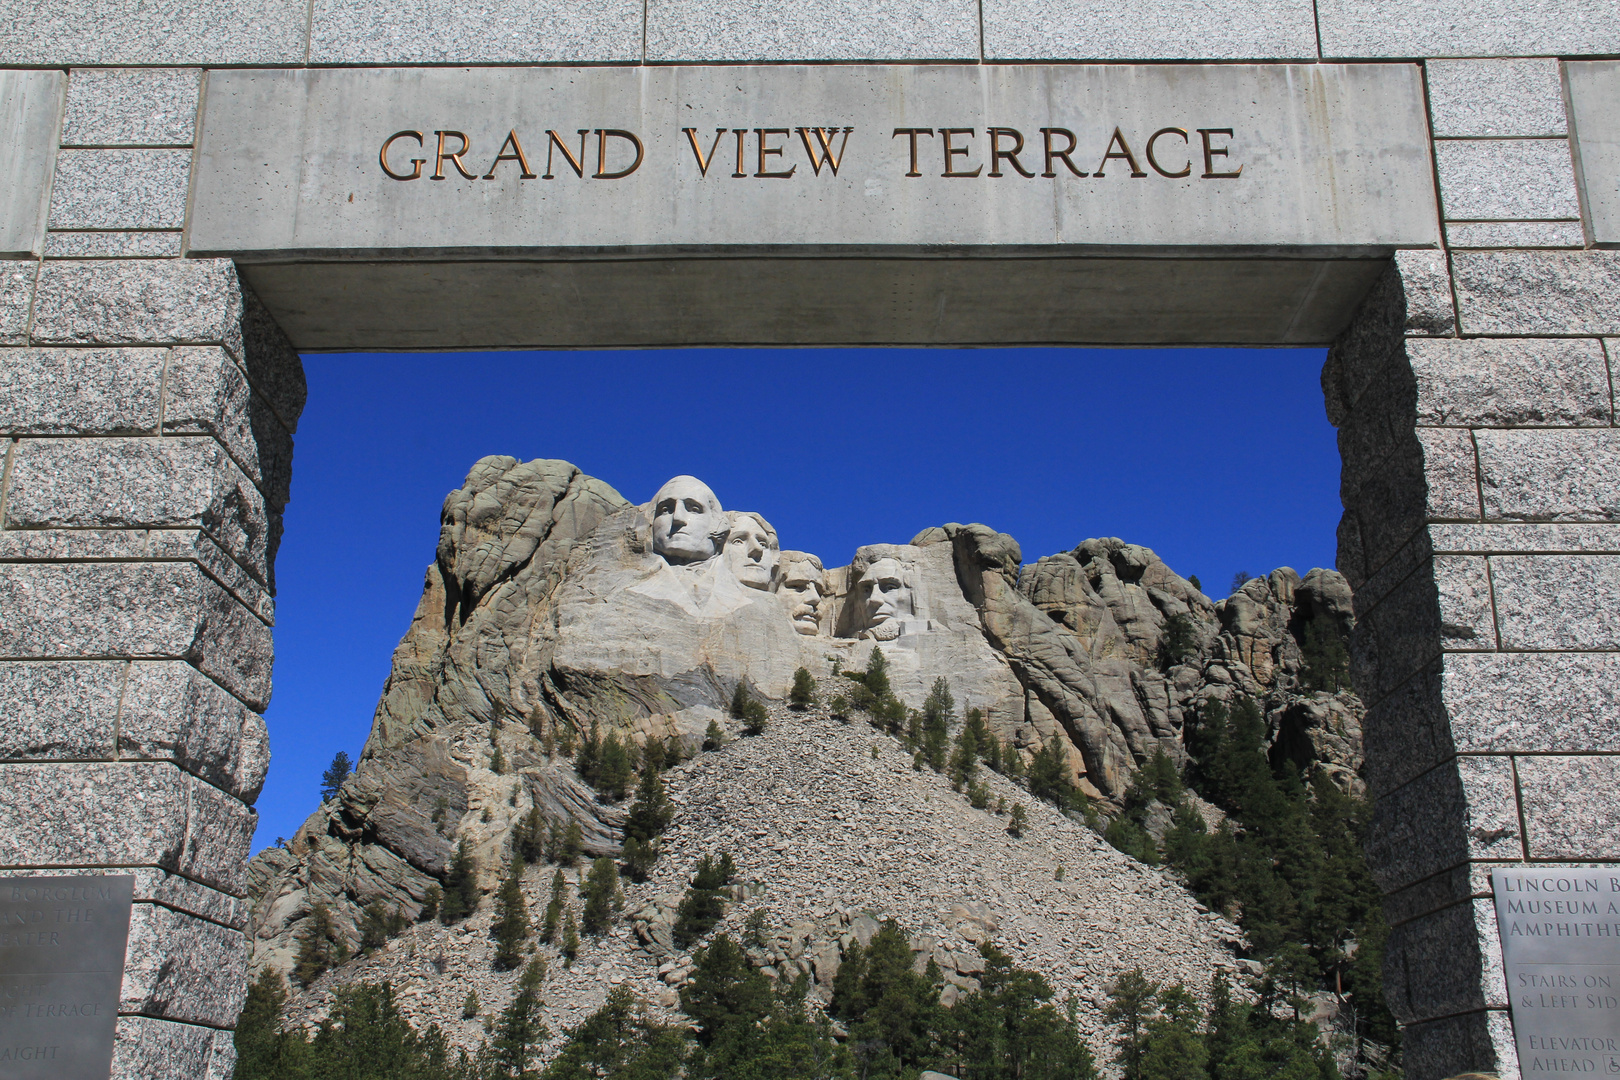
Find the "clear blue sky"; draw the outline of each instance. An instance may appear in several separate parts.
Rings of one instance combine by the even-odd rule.
[[[858,544],[907,541],[923,528],[948,521],[983,522],[1017,537],[1027,563],[1100,535],[1148,545],[1182,575],[1198,574],[1208,592],[1223,596],[1234,572],[1333,565],[1339,515],[1337,450],[1318,387],[1323,350],[1020,350],[685,350],[633,352],[317,355],[304,358],[311,394],[296,437],[292,492],[279,556],[274,697],[267,714],[273,753],[254,850],[292,833],[317,804],[318,777],[338,749],[358,759],[394,647],[408,626],[437,540],[439,506],[477,458],[489,454],[566,459],[640,503],[671,475],[689,472],[709,482],[727,508],[759,511],[778,529],[783,546],[815,551],[829,566],[844,564]]]

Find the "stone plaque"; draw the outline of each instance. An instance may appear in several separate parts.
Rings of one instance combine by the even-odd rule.
[[[1273,252],[1282,247],[1343,255],[1438,245],[1438,227],[1420,70],[1412,64],[1102,65],[1098,64],[461,69],[214,70],[208,73],[189,233],[191,254],[366,257],[539,253],[668,252],[701,247],[758,250],[1033,248],[1074,252]]]
[[[111,1066],[135,878],[125,876],[0,877],[0,1046],[0,1075],[10,1080],[107,1080]]]
[[[1565,62],[1564,78],[1570,110],[1570,128],[1587,231],[1592,242],[1601,247],[1620,247],[1620,60]]]
[[[1493,870],[1494,895],[1505,964],[1508,994],[1521,1071],[1525,1080],[1558,1080],[1599,1076],[1620,1077],[1620,868],[1512,868]]]

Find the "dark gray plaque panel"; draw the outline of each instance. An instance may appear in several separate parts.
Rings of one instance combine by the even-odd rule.
[[[133,876],[0,877],[0,1076],[10,1080],[107,1080],[110,1070],[130,918],[134,880]]]
[[[1515,1038],[1524,1080],[1561,1080],[1565,1078],[1620,1077],[1620,868],[1526,868],[1495,869],[1493,883]]]

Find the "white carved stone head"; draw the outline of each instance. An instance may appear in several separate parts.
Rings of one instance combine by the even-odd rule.
[[[751,512],[731,512],[729,516],[730,530],[725,543],[725,563],[739,582],[748,587],[768,591],[772,589],[780,555],[778,537],[775,529],[759,515]]]
[[[669,563],[679,565],[704,561],[718,554],[729,529],[729,523],[718,499],[706,484],[692,476],[682,475],[668,480],[654,496],[650,508],[651,513],[654,550]]]
[[[885,557],[871,562],[861,575],[856,601],[860,606],[859,614],[862,618],[866,635],[879,640],[891,640],[899,635],[904,620],[917,615],[911,570],[898,558]]]
[[[806,552],[786,551],[781,553],[780,567],[781,571],[778,592],[798,633],[815,637],[820,631],[820,611],[826,591],[823,566],[819,558]]]

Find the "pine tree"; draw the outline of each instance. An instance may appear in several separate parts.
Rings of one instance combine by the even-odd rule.
[[[475,990],[470,990],[463,1002],[462,1011],[462,1015],[463,1019],[470,1019],[477,1016],[480,1008],[480,1000]]]
[[[494,964],[495,970],[512,970],[521,964],[530,931],[526,903],[521,886],[523,861],[515,858],[496,896],[496,916],[491,928],[491,935],[496,945]]]
[[[395,909],[389,908],[380,898],[373,901],[363,909],[360,927],[360,948],[362,953],[368,953],[385,945],[389,939],[401,932],[407,924],[406,918]]]
[[[1202,1018],[1195,1000],[1180,984],[1160,990],[1157,996],[1157,1014],[1147,1021],[1144,1032],[1145,1048],[1139,1059],[1140,1077],[1144,1080],[1205,1080],[1208,1076],[1208,1050],[1200,1028]]]
[[[717,861],[706,855],[700,859],[692,881],[677,908],[677,916],[672,929],[672,938],[677,946],[683,949],[705,936],[724,915],[726,902],[724,889],[730,885],[735,870],[730,854],[724,852]]]
[[[708,724],[704,735],[703,748],[706,751],[718,750],[726,741],[725,733],[717,721],[711,720]]]
[[[598,770],[601,745],[598,721],[593,718],[589,734],[582,741],[575,759],[575,770],[584,781],[594,787],[598,780]]]
[[[671,751],[658,736],[653,735],[648,737],[642,745],[640,753],[639,772],[644,773],[649,772],[660,774],[672,760]]]
[[[1161,668],[1166,669],[1196,657],[1199,649],[1199,639],[1196,625],[1190,615],[1182,613],[1173,615],[1166,620],[1163,637],[1159,644],[1158,657]]]
[[[428,886],[424,893],[424,899],[418,915],[418,922],[428,922],[437,918],[443,895],[440,886],[435,884]]]
[[[1119,975],[1106,989],[1110,1000],[1103,1010],[1104,1018],[1120,1029],[1114,1044],[1119,1048],[1114,1061],[1120,1066],[1123,1080],[1143,1080],[1141,1061],[1146,1048],[1149,1020],[1153,1017],[1159,986],[1144,977],[1139,967]]]
[[[545,910],[543,922],[539,937],[543,943],[553,944],[557,939],[564,904],[563,893],[565,882],[562,871],[558,870],[553,877],[549,901]]]
[[[341,936],[330,908],[325,902],[315,903],[299,938],[299,947],[293,970],[294,979],[306,987],[326,971],[343,963],[348,959],[348,948]]]
[[[546,853],[547,825],[538,805],[532,807],[514,830],[512,839],[514,856],[526,864],[542,861]]]
[[[792,686],[789,697],[790,703],[795,710],[802,711],[810,707],[815,702],[816,688],[816,681],[808,670],[801,666],[795,672]]]
[[[1015,838],[1022,837],[1027,827],[1027,816],[1024,806],[1020,803],[1015,803],[1011,809],[1009,823],[1006,831]]]
[[[581,946],[578,926],[572,906],[568,906],[565,910],[560,950],[566,961],[571,964],[578,954]]]
[[[863,682],[866,689],[874,700],[881,703],[892,697],[892,690],[888,674],[888,663],[880,647],[874,647],[865,672]]]
[[[566,1041],[544,1074],[546,1080],[662,1080],[680,1075],[686,1060],[687,1039],[683,1029],[654,1022],[625,986],[612,987],[602,1007],[569,1032]]]
[[[498,744],[494,746],[489,767],[490,771],[498,775],[504,774],[507,770],[507,763],[502,749]]]
[[[720,934],[707,947],[697,950],[693,957],[694,967],[691,979],[681,992],[682,1009],[698,1026],[698,1039],[705,1047],[714,1044],[729,1027],[739,1026],[751,1032],[770,1008],[771,985],[768,979],[751,965],[742,949],[726,934]]]
[[[244,1006],[238,1018],[233,1038],[237,1056],[235,1080],[279,1080],[283,1077],[302,1075],[298,1065],[303,1060],[304,1040],[280,1031],[281,1010],[289,995],[285,982],[273,968],[266,966],[249,987]]]
[[[538,1053],[541,1045],[550,1039],[550,1032],[541,1019],[543,1005],[536,987],[521,984],[518,992],[499,1018],[489,1056],[492,1062],[501,1072],[496,1075],[520,1078],[530,1076],[529,1065]]]
[[[606,934],[611,927],[614,914],[622,905],[617,867],[612,859],[603,857],[595,860],[587,876],[583,892],[584,902],[580,921],[583,932],[596,937]]]
[[[352,772],[352,764],[346,752],[338,751],[329,766],[322,774],[320,792],[323,803],[336,797],[342,786]]]
[[[592,782],[602,796],[612,802],[618,802],[625,797],[631,773],[630,755],[616,733],[609,733],[600,746],[596,777]]]
[[[476,910],[479,897],[476,863],[471,853],[467,840],[463,838],[458,844],[457,850],[445,879],[443,899],[440,910],[440,919],[446,926],[466,918]]]
[[[936,772],[942,772],[946,767],[949,745],[949,725],[954,713],[954,700],[945,677],[937,677],[925,699],[922,712],[922,748],[926,762]]]
[[[391,985],[384,983],[340,987],[334,992],[330,1015],[321,1023],[312,1040],[301,1048],[300,1056],[305,1059],[303,1068],[289,1069],[278,1080],[294,1077],[341,1077],[345,1080],[459,1080],[466,1075],[451,1062],[448,1042],[435,1024],[417,1033],[398,1008]],[[290,1042],[298,1046],[303,1041],[295,1036]]]
[[[674,809],[667,797],[665,787],[657,771],[646,767],[639,778],[635,800],[629,808],[624,827],[626,836],[645,842],[653,841],[667,829],[674,816]]]

